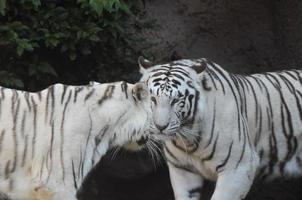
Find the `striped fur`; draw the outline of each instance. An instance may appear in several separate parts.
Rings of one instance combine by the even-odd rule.
[[[147,114],[145,113],[139,84],[134,85],[123,82],[105,84],[94,83],[87,86],[70,86],[57,84],[37,93],[32,93],[0,87],[0,191],[5,193],[14,200],[40,199],[47,200],[71,200],[76,199],[76,192],[80,187],[86,175],[95,165],[110,147],[123,144],[130,140],[137,140],[143,137]]]
[[[206,59],[197,59],[195,60],[180,60],[161,65],[157,65],[147,68],[141,63],[142,81],[146,83],[149,89],[151,101],[152,117],[150,129],[154,138],[165,141],[165,153],[168,163],[171,181],[175,194],[176,200],[197,200],[200,196],[198,188],[201,188],[204,178],[217,181],[215,190],[211,200],[236,200],[243,199],[250,189],[255,177],[264,178],[297,176],[302,174],[302,71],[294,70],[249,75],[245,76],[228,73],[216,64]],[[198,68],[200,73],[195,73]]]

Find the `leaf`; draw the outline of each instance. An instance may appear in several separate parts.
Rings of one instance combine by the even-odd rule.
[[[24,51],[24,48],[22,46],[18,46],[16,50],[17,51],[17,55],[20,56],[22,56]]]
[[[89,3],[91,7],[95,10],[99,17],[103,12],[104,6],[104,4],[102,2],[104,1],[102,0],[90,0]]]
[[[23,24],[22,22],[18,21],[14,21],[9,24],[9,28],[14,30],[16,31],[29,30],[29,27]]]
[[[47,62],[37,62],[39,63],[31,64],[29,65],[28,72],[29,76],[36,76],[40,74],[45,74],[49,75],[58,76],[56,72],[52,66]]]
[[[129,7],[124,1],[120,1],[120,5],[119,8],[127,14],[131,14],[133,12],[131,12]]]
[[[40,0],[31,0],[32,4],[34,5],[35,9],[39,9],[38,8],[41,4]]]
[[[0,0],[0,12],[4,17],[5,13],[6,5],[6,0]]]
[[[97,35],[93,35],[89,37],[90,40],[96,42],[100,41],[100,39]]]
[[[19,79],[16,79],[12,82],[14,82],[14,85],[20,88],[23,88],[24,86],[24,85],[23,81]]]
[[[2,84],[9,87],[16,87],[23,88],[24,86],[24,85],[23,81],[15,76],[16,75],[8,72],[9,71],[1,70],[0,72],[0,76],[1,84]]]
[[[41,62],[39,66],[40,71],[45,74],[49,74],[54,76],[58,76],[55,70],[54,69],[49,63],[45,62]]]
[[[116,2],[113,0],[107,0],[109,1],[104,1],[104,9],[109,12],[112,12],[113,10],[113,6]]]
[[[54,37],[50,37],[45,40],[45,45],[48,47],[57,47],[60,42],[61,41]]]
[[[34,42],[32,44],[30,40],[26,39],[21,39],[17,38],[15,41],[17,46],[17,50],[16,48],[17,54],[18,56],[22,56],[25,50],[28,51],[33,51],[34,47],[38,47],[38,44]]]
[[[7,39],[12,40],[12,41],[17,39],[18,38],[18,34],[14,31],[13,30],[9,30],[7,34]]]

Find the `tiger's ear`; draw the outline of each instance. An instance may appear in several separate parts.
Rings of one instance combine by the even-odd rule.
[[[202,73],[207,67],[207,63],[206,62],[202,60],[203,61],[197,62],[194,66],[193,64],[192,69],[194,69],[198,75],[199,74]]]
[[[148,95],[148,90],[147,86],[143,83],[139,82],[140,83],[137,83],[133,86],[132,91],[132,96],[135,102],[139,102],[144,100],[147,99]]]
[[[143,73],[145,72],[145,70],[153,66],[153,63],[150,61],[146,59],[142,56],[141,55],[138,59],[138,63],[140,68],[140,72]]]

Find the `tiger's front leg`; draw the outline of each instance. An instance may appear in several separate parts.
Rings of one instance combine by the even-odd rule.
[[[200,175],[192,173],[192,172],[176,167],[172,164],[168,162],[168,165],[172,187],[174,192],[175,200],[199,200],[200,198],[200,190],[203,185],[203,179]]]
[[[256,168],[258,163],[256,160],[255,162],[249,163],[243,164],[245,165],[241,165],[236,169],[232,169],[224,171],[223,170],[220,174],[219,172],[218,178],[216,184],[215,190],[212,196],[211,200],[241,200],[245,198],[251,187],[256,173]]]

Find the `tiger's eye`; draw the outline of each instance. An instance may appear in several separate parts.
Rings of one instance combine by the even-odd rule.
[[[179,105],[182,109],[183,108],[185,104],[182,100],[182,103],[181,101]]]

